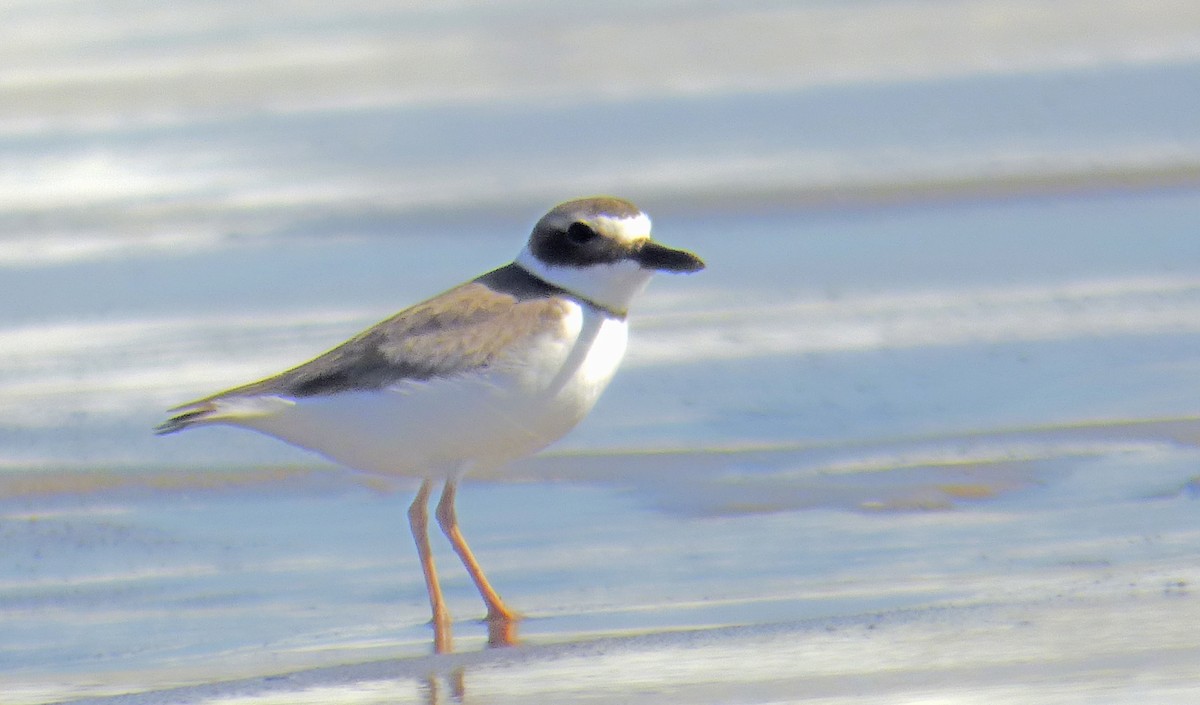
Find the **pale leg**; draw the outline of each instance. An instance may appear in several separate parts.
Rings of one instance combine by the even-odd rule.
[[[434,648],[437,653],[445,653],[451,650],[450,618],[442,595],[428,536],[428,502],[432,487],[432,481],[427,479],[422,482],[416,497],[408,510],[410,526],[423,572],[431,607],[434,632]]]
[[[448,480],[436,510],[436,515],[440,526],[471,577],[488,609],[487,618],[490,624],[490,640],[495,645],[507,645],[515,642],[515,622],[519,619],[519,615],[507,607],[490,584],[468,545],[459,528],[454,504],[457,484],[456,480]]]

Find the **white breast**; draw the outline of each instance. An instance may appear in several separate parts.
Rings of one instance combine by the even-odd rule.
[[[566,339],[570,340],[568,356],[559,363],[555,363],[556,370],[555,378],[545,389],[554,396],[559,411],[573,416],[572,427],[588,413],[617,370],[626,350],[628,328],[625,320],[616,318],[593,307],[570,303],[570,315],[564,319]],[[529,369],[538,368],[537,364],[530,364]]]
[[[493,467],[540,450],[568,432],[589,412],[615,372],[626,350],[627,323],[595,308],[571,303],[559,329],[530,339],[526,348],[513,352],[483,372],[419,382],[409,381],[388,389],[292,399],[272,398],[257,400],[259,412],[229,422],[253,428],[355,468],[373,473],[427,476],[452,475],[478,467]],[[272,410],[260,413],[264,401]]]

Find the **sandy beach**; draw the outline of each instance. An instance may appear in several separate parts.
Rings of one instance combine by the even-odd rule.
[[[609,5],[593,13],[554,4],[296,4],[287,13],[214,0],[163,8],[144,1],[91,9],[64,2],[17,3],[0,43],[0,239],[0,703],[260,705],[279,703],[1009,703],[1174,705],[1200,700],[1195,664],[1200,661],[1200,279],[1200,10],[1191,2],[924,1]],[[465,483],[458,505],[465,531],[504,598],[524,613],[516,648],[488,649],[480,602],[447,545],[434,543],[454,624],[454,653],[433,655],[425,590],[404,517],[416,480],[361,476],[262,436],[218,427],[160,439],[150,432],[169,406],[294,365],[397,310],[514,257],[538,214],[559,200],[591,193],[618,193],[648,210],[661,240],[698,252],[710,267],[697,277],[657,279],[631,315],[630,355],[592,416],[546,453]]]

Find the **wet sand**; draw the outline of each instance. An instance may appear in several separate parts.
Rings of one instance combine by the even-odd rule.
[[[11,7],[0,50],[0,290],[0,702],[256,704],[279,703],[1179,703],[1197,701],[1200,459],[1200,131],[1200,9],[1186,0],[1030,3],[965,0],[850,3],[609,5],[600,12],[544,2],[446,12],[440,4],[295,4],[287,16],[224,0],[159,7],[142,1],[96,9],[53,0]],[[414,480],[357,476],[266,438],[222,428],[157,439],[150,432],[168,406],[296,364],[404,306],[512,258],[536,215],[559,199],[610,191],[646,207],[662,240],[699,252],[710,266],[701,276],[656,281],[633,314],[630,356],[593,415],[547,454],[467,483],[459,497],[462,525],[503,596],[526,614],[517,648],[488,649],[479,599],[451,552],[435,543],[455,624],[455,653],[432,656],[425,594],[404,518]]]
[[[401,519],[409,493],[328,468],[203,472],[46,473],[3,477],[5,672],[6,702],[164,703],[629,701],[634,702],[1040,702],[1175,702],[1194,687],[1197,563],[1197,419],[1106,425],[914,440],[888,444],[892,464],[858,462],[886,452],[878,446],[546,457],[527,464],[504,484],[468,484],[461,499],[463,521],[498,586],[526,613],[515,649],[487,649],[478,597],[447,549],[437,546],[455,624],[455,653],[433,656],[419,571]]]

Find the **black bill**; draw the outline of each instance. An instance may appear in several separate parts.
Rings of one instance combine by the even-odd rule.
[[[651,241],[646,241],[637,251],[634,258],[643,268],[671,272],[696,272],[705,268],[704,262],[694,254],[683,250],[673,249]]]

